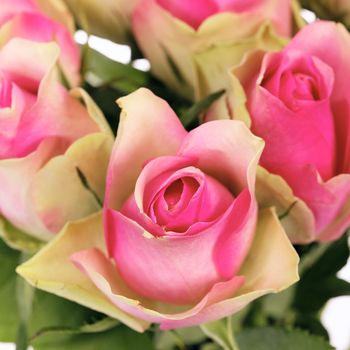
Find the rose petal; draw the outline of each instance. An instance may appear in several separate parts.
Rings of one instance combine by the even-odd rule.
[[[135,92],[117,101],[122,109],[121,118],[118,130],[117,138],[111,158],[108,170],[106,196],[105,206],[118,210],[132,193],[137,179],[145,162],[153,158],[166,155],[175,155],[182,141],[186,134],[186,132],[175,114],[165,101],[157,97],[147,89],[140,89]]]
[[[93,283],[70,262],[71,255],[81,250],[93,248],[97,248],[104,251],[103,227],[103,218],[101,213],[97,213],[79,221],[70,223],[65,226],[63,230],[38,253],[32,258],[22,265],[17,268],[17,272],[29,282],[38,288],[79,303],[87,307],[117,319],[136,331],[141,332],[148,328],[149,324],[130,315],[122,311],[116,307],[95,287]]]
[[[68,146],[67,140],[56,138],[48,138],[40,144],[36,151],[23,158],[8,159],[0,160],[0,181],[2,188],[0,200],[0,214],[4,216],[16,226],[21,229],[40,239],[48,239],[52,238],[52,234],[42,223],[34,209],[29,193],[32,178],[40,168],[42,168],[51,158],[64,153]]]
[[[74,41],[72,34],[63,26],[46,17],[38,11],[35,13],[18,13],[10,20],[3,25],[0,30],[0,46],[2,46],[12,38],[20,38],[38,42],[49,42],[56,41],[60,48],[60,67],[63,71],[67,80],[74,86],[78,85],[80,78],[80,53],[78,45]]]
[[[226,120],[208,122],[193,130],[188,134],[180,148],[178,155],[197,159],[197,165],[202,171],[218,180],[228,188],[233,194],[237,194],[245,188],[249,188],[252,194],[254,192],[256,167],[261,153],[264,146],[263,140],[254,136],[242,122]]]
[[[86,136],[78,140],[70,146],[64,155],[58,156],[53,158],[33,176],[30,189],[31,207],[33,207],[45,226],[50,232],[55,233],[59,231],[64,225],[68,221],[80,219],[100,209],[105,187],[105,176],[112,147],[113,139],[108,135],[101,133],[94,133]],[[82,172],[91,190],[86,189],[79,176],[77,169]]]
[[[104,255],[95,250],[75,254],[73,259],[80,269],[91,278],[97,287],[101,289],[108,299],[129,313],[152,322],[161,323],[161,329],[167,329],[191,326],[225,317],[240,310],[253,300],[265,294],[282,290],[298,280],[297,270],[299,259],[283,230],[272,209],[261,212],[256,238],[248,259],[241,271],[246,276],[246,280],[242,288],[237,291],[242,282],[241,277],[236,277],[228,282],[216,284],[204,298],[196,305],[182,310],[171,305],[165,305],[140,298],[136,299],[125,288],[119,277],[118,273]]]
[[[333,70],[335,78],[332,98],[332,108],[335,120],[338,150],[337,154],[338,166],[337,164],[338,173],[348,173],[350,170],[350,139],[348,136],[350,133],[350,97],[348,93],[348,83],[350,79],[350,69],[349,65],[350,57],[350,37],[348,32],[344,26],[333,22],[319,21],[315,23],[307,26],[293,39],[289,45],[289,49],[296,49],[317,57],[330,66]],[[329,44],[324,45],[325,41]]]

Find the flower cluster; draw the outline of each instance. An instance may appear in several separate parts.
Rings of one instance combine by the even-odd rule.
[[[36,287],[71,300],[117,319],[140,333],[155,322],[162,330],[198,325],[232,315],[262,295],[278,292],[297,282],[299,257],[292,245],[334,241],[341,237],[350,224],[350,95],[347,88],[350,77],[350,35],[342,24],[322,20],[308,25],[300,17],[298,5],[288,0],[132,0],[104,1],[2,0],[0,9],[0,235],[13,248],[37,253],[16,271]],[[118,126],[113,117],[104,118],[114,106],[105,107],[104,86],[96,87],[87,74],[89,62],[98,67],[87,46],[81,49],[75,41],[73,14],[76,23],[88,33],[128,44],[151,63],[150,79],[125,97],[119,84],[118,104],[121,111]],[[183,111],[193,103],[198,122],[181,123]],[[151,92],[154,87],[167,101]]]

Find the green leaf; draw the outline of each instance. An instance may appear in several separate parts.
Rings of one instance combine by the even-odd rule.
[[[199,327],[190,327],[171,331],[160,331],[156,333],[155,342],[155,348],[158,350],[170,350],[188,345],[194,345],[202,342],[206,339],[206,335],[203,332]]]
[[[89,49],[84,66],[84,74],[86,80],[96,87],[106,86],[107,85],[116,89],[125,94],[131,93],[138,88],[147,85],[149,78],[149,74],[134,68],[130,65],[123,64],[109,59],[107,57],[92,49]]]
[[[152,343],[148,333],[139,334],[124,326],[119,326],[108,331],[100,333],[81,334],[77,335],[58,334],[52,337],[52,334],[42,337],[40,343],[33,343],[34,350],[67,350],[65,349],[74,350],[118,350],[153,350]]]
[[[198,102],[188,109],[188,110],[183,116],[181,119],[182,124],[186,127],[187,127],[198,118],[204,112],[218,99],[225,93],[225,90],[221,90],[211,94]]]
[[[84,324],[78,327],[56,326],[46,327],[42,328],[32,335],[30,341],[34,341],[38,338],[49,334],[53,336],[65,334],[66,335],[89,333],[97,333],[106,331],[111,329],[115,327],[121,323],[117,320],[109,317],[106,317],[101,320],[90,324]]]
[[[28,332],[30,340],[30,345],[36,350],[82,350],[139,349],[152,349],[150,340],[148,335],[137,333],[121,325],[119,321],[112,319],[94,311],[83,307],[77,304],[48,293],[37,290],[35,295],[32,313],[28,325]]]
[[[323,246],[319,245],[314,248],[316,252],[320,250],[323,253],[319,256],[316,254],[317,259],[307,266],[303,272],[301,280],[296,286],[296,292],[293,307],[303,313],[315,313],[322,308],[327,301],[334,297],[345,295],[350,295],[350,284],[347,282],[336,277],[336,273],[346,264],[349,256],[349,248],[346,233],[342,238],[334,242],[322,251]],[[305,259],[313,255],[313,249],[306,255]],[[300,264],[303,266],[303,262]]]
[[[258,328],[246,329],[237,335],[237,339],[240,350],[318,350],[329,350],[335,349],[322,338],[317,336],[311,335],[304,331],[298,330],[289,330],[280,328],[266,327]]]
[[[344,234],[340,239],[332,243],[328,248],[321,256],[315,264],[314,264],[304,273],[303,278],[310,279],[317,279],[322,278],[322,279],[335,274],[346,264],[349,257],[350,251],[348,241],[348,235]]]
[[[329,338],[328,332],[321,322],[318,315],[315,315],[303,313],[298,315],[294,326],[298,328],[304,329],[308,331],[312,334],[322,336],[323,338],[328,340]]]

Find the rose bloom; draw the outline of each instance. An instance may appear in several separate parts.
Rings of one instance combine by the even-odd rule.
[[[203,97],[200,90],[204,88],[201,83],[194,64],[197,59],[197,55],[213,54],[214,60],[206,60],[205,64],[214,72],[218,70],[224,74],[233,63],[238,64],[247,50],[255,48],[263,48],[267,50],[281,49],[281,40],[275,35],[289,36],[291,31],[291,9],[289,0],[204,0],[186,1],[164,0],[143,0],[138,5],[133,14],[133,31],[137,41],[146,58],[150,60],[152,72],[161,80],[179,93],[187,97]]]
[[[0,218],[4,229],[10,225],[40,239],[50,239],[68,220],[77,219],[98,210],[100,206],[94,195],[84,187],[77,172],[77,167],[85,175],[92,188],[98,195],[103,196],[105,174],[112,138],[109,129],[97,107],[83,90],[77,89],[69,93],[58,80],[57,62],[59,55],[59,47],[54,43],[37,43],[21,39],[13,39],[0,49],[0,184],[1,188],[0,205]],[[85,101],[87,108],[79,100],[80,96]]]
[[[257,215],[257,205],[254,195],[256,166],[263,147],[262,140],[252,135],[247,127],[240,121],[215,121],[203,125],[187,133],[168,104],[144,88],[118,101],[122,110],[121,119],[108,170],[104,211],[104,240],[101,214],[67,226],[60,236],[29,262],[19,268],[18,272],[39,287],[71,299],[120,319],[136,330],[144,330],[150,322],[160,323],[162,329],[190,326],[221,318],[238,311],[255,298],[270,292],[276,292],[296,281],[298,258],[272,209],[268,209]],[[53,266],[46,262],[55,260],[56,275],[52,273]],[[67,261],[69,256],[82,273]]]
[[[334,240],[341,236],[350,223],[350,177],[349,173],[350,135],[350,96],[348,92],[350,49],[350,35],[342,25],[331,22],[320,21],[304,28],[290,43],[285,49],[277,53],[261,54],[255,52],[247,56],[243,64],[233,69],[233,88],[227,99],[235,118],[249,120],[253,133],[263,138],[266,144],[260,163],[268,171],[262,171],[257,188],[259,197],[264,204],[277,206],[283,218],[282,222],[293,242],[303,243],[315,240],[326,241]],[[245,99],[247,111],[243,110]]]
[[[103,0],[99,1],[93,0],[64,0],[65,2],[76,18],[81,27],[90,34],[94,34],[117,42],[126,43],[130,42],[132,36],[130,26],[131,28],[131,13],[140,0]]]
[[[1,0],[0,13],[0,47],[4,46],[12,38],[17,37],[39,42],[48,42],[55,41],[61,47],[60,64],[60,68],[64,72],[65,77],[72,86],[78,85],[80,78],[80,53],[78,45],[74,41],[73,37],[74,29],[72,19],[61,0]]]

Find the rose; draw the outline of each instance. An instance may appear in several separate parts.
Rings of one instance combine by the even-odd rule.
[[[258,296],[285,288],[297,279],[297,257],[272,210],[261,213],[257,225],[257,208],[254,191],[256,165],[263,146],[262,141],[252,135],[241,121],[217,121],[205,124],[187,133],[174,113],[166,103],[145,88],[119,100],[122,111],[117,137],[109,164],[104,210],[106,242],[103,242],[102,218],[97,215],[69,226],[36,257],[17,270],[30,281],[41,288],[69,298],[118,318],[139,331],[148,326],[137,319],[160,323],[163,329],[188,326],[220,318],[236,312]],[[47,261],[55,256],[55,270],[61,272],[54,275]],[[70,256],[73,262],[85,273],[86,278],[67,261]]]
[[[140,0],[104,0],[99,2],[94,0],[64,0],[75,16],[81,27],[89,33],[104,37],[117,42],[127,43],[130,42],[131,36],[130,29],[131,15],[133,10],[139,1]]]
[[[80,78],[80,55],[79,48],[73,38],[73,30],[72,19],[64,5],[60,0],[54,3],[52,0],[2,0],[0,10],[0,47],[4,46],[12,38],[17,37],[39,42],[45,42],[56,41],[61,48],[60,63],[60,67],[64,73],[66,78],[72,86],[78,85]]]
[[[304,28],[283,51],[264,55],[253,53],[247,57],[244,63],[233,70],[233,88],[227,99],[232,103],[230,110],[235,111],[234,118],[246,118],[247,114],[242,105],[246,101],[238,81],[240,79],[246,95],[247,108],[250,115],[252,132],[264,139],[266,144],[260,163],[270,174],[263,172],[257,188],[260,199],[269,206],[277,205],[280,214],[287,213],[282,221],[293,242],[303,243],[315,240],[326,241],[337,239],[350,224],[350,210],[349,141],[350,102],[347,85],[350,78],[349,58],[350,40],[349,34],[342,25],[321,21]]]
[[[143,0],[138,4],[133,14],[133,31],[137,41],[146,58],[150,59],[152,72],[161,80],[184,96],[199,98],[208,93],[201,81],[202,77],[198,75],[194,63],[204,59],[209,73],[222,76],[233,63],[239,63],[245,52],[250,49],[258,47],[270,50],[275,50],[281,48],[281,41],[274,33],[285,36],[290,35],[291,18],[290,0],[265,0],[261,1],[233,0],[207,0],[185,1],[163,0]],[[215,60],[202,58],[207,54],[213,56]],[[220,84],[214,88],[221,88]]]
[[[21,39],[13,39],[0,50],[0,184],[1,188],[0,205],[0,218],[2,218],[2,228],[11,236],[11,224],[35,237],[42,239],[50,239],[55,232],[59,231],[68,220],[77,219],[98,210],[99,205],[94,195],[84,187],[76,168],[84,174],[92,189],[98,196],[103,195],[105,174],[112,140],[109,129],[97,107],[83,90],[76,89],[69,93],[59,81],[56,66],[60,48],[54,43],[37,43]],[[80,96],[85,101],[86,109],[79,101]]]

